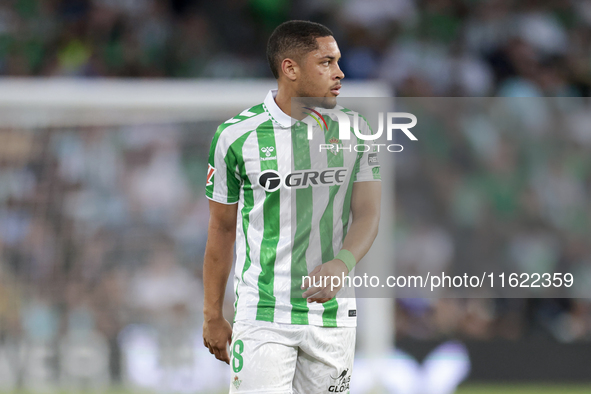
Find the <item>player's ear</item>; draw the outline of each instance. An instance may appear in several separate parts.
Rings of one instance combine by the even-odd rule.
[[[298,72],[299,72],[299,67],[297,63],[292,59],[288,58],[286,58],[282,61],[281,66],[281,70],[282,72],[289,80],[294,81],[296,80]]]

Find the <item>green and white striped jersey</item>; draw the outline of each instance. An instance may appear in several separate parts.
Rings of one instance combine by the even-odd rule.
[[[350,223],[350,200],[354,182],[381,180],[376,154],[372,152],[355,151],[354,146],[364,142],[352,133],[349,140],[339,140],[339,129],[336,116],[315,108],[323,117],[326,124],[310,117],[298,122],[285,114],[275,103],[276,90],[271,90],[262,104],[250,108],[220,125],[214,136],[210,151],[206,190],[206,195],[209,199],[226,204],[238,203],[238,212],[234,285],[236,299],[235,306],[235,320],[258,320],[291,324],[306,324],[331,327],[351,327],[356,325],[356,308],[353,288],[343,288],[336,298],[323,304],[309,303],[302,297],[302,278],[317,266],[334,258],[340,249]],[[360,133],[371,134],[370,125],[360,116]],[[337,105],[336,109],[348,114],[352,123],[354,113]],[[312,139],[307,139],[310,128]],[[326,149],[329,143],[334,149]]]

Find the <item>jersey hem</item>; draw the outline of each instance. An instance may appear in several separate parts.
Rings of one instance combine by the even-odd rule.
[[[247,322],[252,322],[256,323],[258,322],[273,323],[290,325],[299,326],[311,326],[329,328],[357,328],[357,318],[350,318],[353,320],[349,323],[345,322],[345,323],[341,322],[337,325],[337,321],[331,319],[328,325],[322,324],[323,325],[309,323],[305,324],[298,323],[294,323],[291,321],[285,321],[281,319],[279,320],[276,319],[272,321],[257,319],[242,318],[236,319],[235,317],[234,323],[246,321]]]
[[[227,198],[225,199],[226,201],[221,201],[221,198],[217,196],[211,196],[206,193],[206,198],[213,201],[227,205],[231,205],[239,203],[237,202],[239,201],[229,202],[227,200]]]
[[[262,390],[256,389],[258,390],[251,390],[245,391],[241,390],[240,393],[247,394],[295,394],[295,392],[291,390],[278,390],[274,389],[268,390]],[[230,394],[231,394],[237,391],[230,391]]]

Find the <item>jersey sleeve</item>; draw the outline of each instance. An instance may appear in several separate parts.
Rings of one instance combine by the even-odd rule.
[[[353,182],[371,181],[380,181],[381,179],[379,162],[378,157],[377,147],[373,147],[364,152],[359,152],[355,168]],[[360,116],[360,131],[362,134],[371,135],[373,132],[367,121],[364,117]],[[358,138],[358,144],[365,144],[371,147],[371,141],[364,141]]]
[[[233,204],[238,202],[240,193],[241,180],[238,170],[238,164],[237,156],[232,148],[231,143],[223,132],[223,126],[219,127],[215,134],[211,144],[208,163],[206,187],[206,197],[214,201],[226,204]]]

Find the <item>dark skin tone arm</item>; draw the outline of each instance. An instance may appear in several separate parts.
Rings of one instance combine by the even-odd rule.
[[[210,217],[208,228],[208,236],[205,253],[203,270],[204,294],[204,315],[203,334],[204,344],[216,358],[229,364],[230,358],[226,346],[231,343],[232,329],[230,324],[223,316],[222,311],[226,286],[233,262],[233,248],[236,236],[237,204],[228,205],[209,200]]]
[[[378,231],[380,214],[381,194],[381,182],[376,181],[354,183],[351,199],[351,208],[353,219],[343,243],[343,248],[351,252],[358,262],[369,250],[374,241]],[[318,266],[308,274],[317,283],[320,278],[336,276],[342,279],[342,275],[348,275],[349,271],[345,263],[338,259],[334,259]],[[304,288],[308,288],[301,297],[307,298],[309,302],[323,303],[333,299],[342,286],[335,288],[331,291],[331,281],[327,280],[327,287],[309,287],[311,283],[304,283]]]

